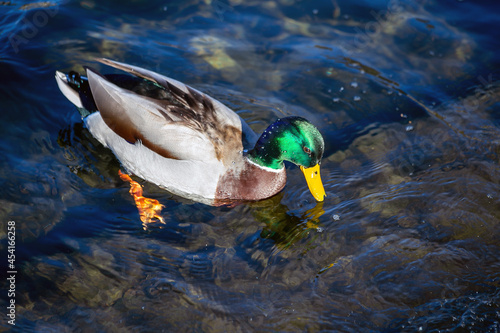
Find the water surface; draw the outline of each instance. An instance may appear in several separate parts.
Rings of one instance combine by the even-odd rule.
[[[500,328],[500,269],[498,236],[500,231],[500,88],[498,84],[500,6],[494,2],[442,1],[221,1],[87,1],[0,2],[0,81],[0,136],[2,285],[7,287],[7,221],[16,221],[16,329],[20,331],[199,332],[293,331],[392,332],[497,332]],[[146,194],[166,205],[161,214],[167,223],[153,225],[144,230],[126,184],[118,178],[119,162],[86,131],[75,108],[60,94],[54,79],[54,71],[82,70],[84,65],[106,70],[93,59],[101,56],[145,67],[184,82],[216,98],[233,109],[258,133],[279,116],[303,115],[317,125],[327,141],[321,174],[328,196],[323,204],[315,203],[298,168],[288,165],[288,184],[281,193],[267,200],[230,207],[212,207],[177,197],[139,179]],[[2,291],[0,302],[4,310],[11,298]],[[3,313],[2,330],[12,329]]]

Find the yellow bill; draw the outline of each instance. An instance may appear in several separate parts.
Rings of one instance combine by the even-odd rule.
[[[322,202],[326,194],[321,180],[320,173],[320,168],[319,164],[309,168],[305,168],[302,166],[300,166],[301,171],[303,172],[307,182],[310,191],[313,196],[317,201]]]

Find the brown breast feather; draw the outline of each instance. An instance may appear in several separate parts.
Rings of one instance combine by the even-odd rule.
[[[215,197],[216,202],[220,204],[225,204],[235,200],[247,200],[251,201],[264,199],[272,196],[280,192],[286,184],[286,172],[284,168],[278,172],[268,171],[259,167],[245,159],[243,162],[243,168],[238,170],[231,169],[219,179]]]

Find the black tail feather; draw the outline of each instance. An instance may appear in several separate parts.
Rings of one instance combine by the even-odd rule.
[[[74,71],[70,71],[67,75],[68,84],[74,89],[78,91],[84,110],[79,110],[83,117],[91,113],[98,111],[94,100],[91,92],[87,77],[82,76],[78,73]],[[84,111],[87,111],[87,114],[83,114]]]

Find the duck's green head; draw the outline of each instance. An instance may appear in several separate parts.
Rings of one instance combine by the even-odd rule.
[[[298,117],[285,117],[277,120],[266,129],[257,142],[253,150],[249,151],[249,158],[254,162],[262,166],[274,169],[279,169],[283,168],[283,161],[289,161],[299,166],[304,174],[310,190],[317,201],[324,201],[325,192],[321,181],[319,169],[324,150],[324,140],[317,128],[304,118]]]

